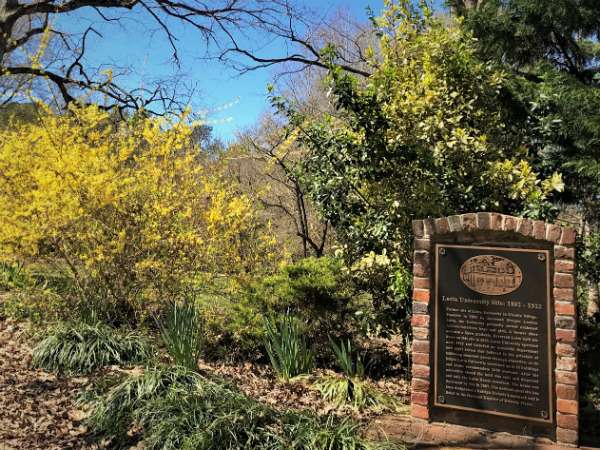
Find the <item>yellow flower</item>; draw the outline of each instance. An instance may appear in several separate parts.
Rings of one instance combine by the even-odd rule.
[[[209,162],[200,162],[197,157],[201,152],[189,144],[191,131],[183,121],[169,123],[152,119],[136,119],[115,125],[109,114],[94,106],[84,107],[71,106],[69,114],[57,115],[41,104],[42,113],[37,124],[15,124],[0,131],[0,224],[0,252],[7,257],[26,258],[45,256],[64,258],[92,293],[107,292],[123,301],[138,302],[130,296],[138,295],[148,299],[164,298],[167,293],[181,292],[202,273],[244,273],[252,268],[270,264],[274,246],[267,229],[259,222],[250,198],[239,196],[231,182],[224,182]]]

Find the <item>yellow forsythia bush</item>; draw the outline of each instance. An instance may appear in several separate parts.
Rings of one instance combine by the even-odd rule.
[[[258,222],[250,200],[238,194],[230,183],[225,183],[203,157],[200,149],[190,143],[191,128],[182,120],[170,123],[163,120],[138,118],[116,123],[108,114],[95,107],[73,107],[65,114],[55,114],[43,107],[37,124],[16,124],[0,132],[0,253],[4,259],[34,259],[50,258],[63,262],[72,274],[78,299],[87,302],[95,302],[128,318],[203,282],[211,274],[240,274],[247,273],[268,262],[272,255],[272,242],[265,228]]]

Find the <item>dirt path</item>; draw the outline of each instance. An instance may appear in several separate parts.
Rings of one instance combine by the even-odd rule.
[[[17,450],[42,449],[46,450],[65,449],[77,449],[85,450],[98,448],[85,442],[86,429],[80,423],[84,413],[76,408],[74,401],[78,393],[89,381],[85,378],[60,378],[47,372],[30,369],[31,354],[25,331],[18,323],[0,318],[0,450]]]

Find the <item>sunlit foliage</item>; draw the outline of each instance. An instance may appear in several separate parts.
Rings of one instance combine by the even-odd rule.
[[[256,220],[252,205],[246,197],[237,195],[234,184],[224,182],[208,163],[202,163],[201,150],[190,145],[190,127],[182,120],[171,122],[140,118],[115,123],[108,114],[95,107],[71,107],[67,113],[59,115],[43,108],[37,124],[17,124],[0,132],[0,251],[6,257],[15,259],[48,257],[61,260],[71,270],[80,302],[99,306],[131,318],[141,307],[150,312],[152,305],[177,295],[197,285],[205,276],[216,273],[239,274],[251,271],[271,257],[271,239]]]

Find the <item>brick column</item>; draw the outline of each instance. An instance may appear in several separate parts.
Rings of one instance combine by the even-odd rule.
[[[556,225],[549,225],[547,229],[547,239],[554,243],[554,266],[553,295],[555,311],[556,343],[556,367],[555,371],[557,408],[557,441],[565,444],[578,445],[579,409],[578,392],[577,353],[576,343],[577,339],[577,309],[575,285],[575,233],[573,229],[565,228],[558,231]]]
[[[573,229],[534,220],[493,213],[480,212],[435,219],[415,220],[412,225],[414,234],[413,297],[413,316],[411,321],[413,333],[411,403],[411,416],[417,420],[431,420],[432,380],[430,353],[433,321],[431,317],[433,296],[432,275],[433,262],[432,245],[436,237],[456,235],[466,236],[476,232],[500,232],[505,236],[509,233],[522,236],[529,240],[550,243],[553,247],[553,277],[550,287],[554,304],[555,348],[554,362],[555,366],[556,420],[556,442],[569,445],[577,445],[579,414],[576,341],[577,337],[577,314],[575,286],[575,242],[576,234]]]
[[[430,419],[429,408],[429,401],[431,380],[430,361],[430,320],[431,278],[431,238],[433,227],[433,222],[428,220],[413,221],[413,230],[415,237],[414,246],[413,285],[413,314],[411,322],[413,335],[412,362],[411,409],[412,417],[426,420]]]

